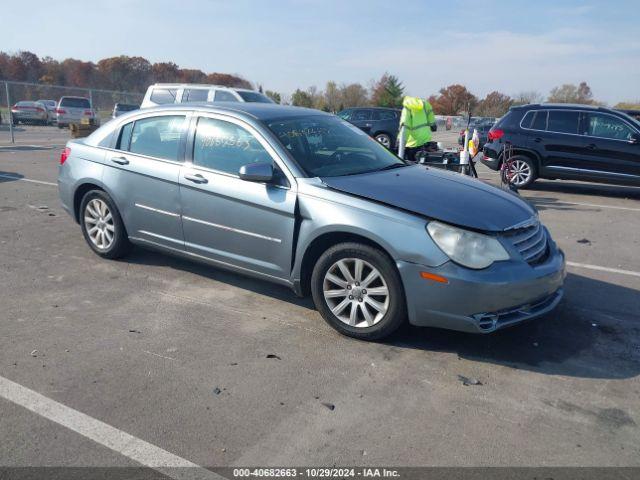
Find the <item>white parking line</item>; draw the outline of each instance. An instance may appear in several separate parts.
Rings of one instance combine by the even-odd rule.
[[[13,176],[13,175],[0,174],[0,177],[9,179],[13,180],[29,182],[38,184],[42,184],[52,186],[57,186],[57,183],[49,182],[38,180],[29,179],[22,177]]]
[[[633,271],[614,268],[605,267],[594,265],[573,262],[567,261],[566,263],[568,266],[587,269],[602,271],[612,273],[622,274],[627,275],[640,277],[640,272]]]
[[[558,200],[558,204],[563,205],[561,204],[575,205],[589,207],[603,208],[633,211],[640,211],[640,208],[627,207],[619,206],[606,205],[586,203],[565,201],[563,200]],[[526,198],[535,202],[536,197],[528,197]]]
[[[145,466],[177,480],[212,479],[219,480],[223,477],[180,457],[87,415],[73,409],[42,395],[26,387],[0,376],[0,396],[51,421],[56,423]]]

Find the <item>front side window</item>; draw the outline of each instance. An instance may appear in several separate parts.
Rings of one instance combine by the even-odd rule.
[[[398,118],[395,112],[388,110],[374,110],[373,113],[373,120],[393,120]]]
[[[547,130],[551,132],[575,134],[578,134],[578,130],[579,112],[575,111],[551,110],[548,113],[547,126]]]
[[[221,101],[238,102],[238,99],[230,92],[223,90],[217,90],[215,94],[214,101]]]
[[[306,173],[310,177],[327,177],[357,174],[405,166],[403,162],[384,147],[355,126],[334,116],[311,115],[307,116],[270,122],[267,125]]]
[[[192,102],[206,102],[207,100],[209,91],[206,89],[185,89],[183,93],[182,103]]]
[[[585,134],[589,136],[626,141],[631,140],[634,132],[624,121],[613,116],[595,113],[588,113],[585,117]]]
[[[155,88],[151,95],[150,100],[155,103],[160,105],[165,104],[175,103],[177,89]]]
[[[238,175],[240,167],[255,162],[272,162],[272,158],[256,138],[244,128],[233,123],[211,118],[201,117],[198,121],[196,130],[193,154],[193,164],[233,175]]]
[[[180,140],[186,127],[185,115],[172,115],[170,116],[162,116],[152,117],[135,121],[132,131],[129,152],[144,155],[172,161],[178,161]]]

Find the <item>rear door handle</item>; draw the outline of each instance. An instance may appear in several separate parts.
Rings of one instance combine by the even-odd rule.
[[[120,165],[125,165],[129,164],[129,161],[124,157],[113,157],[112,156],[111,161]]]
[[[539,143],[543,142],[542,141],[542,138],[538,137],[534,139],[534,142]]]
[[[200,184],[204,184],[209,182],[206,178],[199,174],[184,174],[184,178],[189,181]]]
[[[591,150],[593,150],[597,149],[597,145],[592,143],[588,145],[587,144],[587,148]]]

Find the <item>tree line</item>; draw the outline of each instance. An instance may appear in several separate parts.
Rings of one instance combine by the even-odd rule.
[[[61,61],[48,57],[39,57],[30,51],[21,51],[14,54],[0,52],[0,79],[76,87],[135,92],[143,93],[151,83],[205,83],[252,89],[253,83],[239,75],[226,73],[206,73],[198,69],[181,68],[173,62],[162,62],[152,63],[140,56],[119,56],[101,59],[97,63],[70,58]],[[537,91],[521,92],[512,96],[498,91],[491,92],[481,99],[460,84],[454,84],[441,88],[438,93],[427,96],[437,115],[462,115],[470,113],[479,116],[500,117],[512,106],[545,101],[556,103],[575,103],[601,105],[594,99],[590,86],[584,81],[578,85],[566,84],[553,88],[546,98]],[[377,80],[370,81],[367,88],[359,82],[339,84],[329,80],[322,91],[314,86],[304,89],[297,88],[290,97],[278,92],[267,89],[264,93],[278,103],[290,104],[334,112],[350,107],[373,106],[400,108],[405,94],[405,87],[398,77],[389,73],[385,73]],[[613,108],[640,108],[640,102],[621,102]],[[258,88],[262,93],[263,87],[259,84]]]
[[[19,81],[73,87],[101,89],[144,93],[150,84],[159,82],[170,83],[208,83],[243,88],[253,88],[251,82],[238,75],[223,73],[206,73],[200,70],[183,68],[172,62],[164,62],[152,63],[142,57],[119,56],[102,59],[95,63],[71,58],[59,61],[50,57],[41,58],[29,51],[21,51],[14,54],[0,52],[0,80]]]

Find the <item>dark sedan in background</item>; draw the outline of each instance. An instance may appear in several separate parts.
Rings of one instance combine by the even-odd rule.
[[[351,108],[343,110],[337,114],[341,118],[353,124],[371,136],[388,149],[391,149],[395,145],[399,127],[400,115],[401,110],[389,108],[378,107],[374,108]]]

